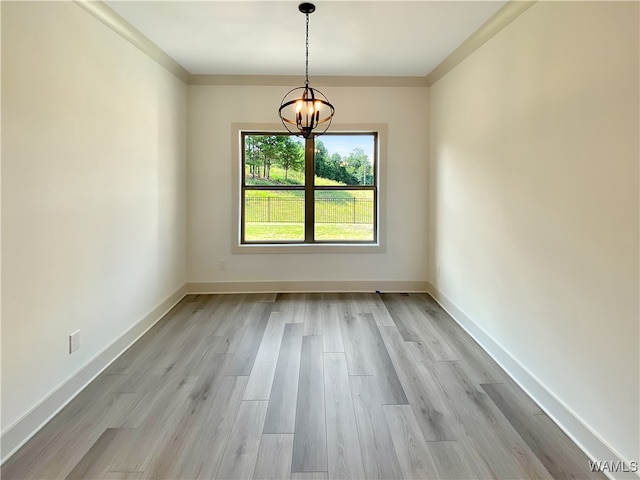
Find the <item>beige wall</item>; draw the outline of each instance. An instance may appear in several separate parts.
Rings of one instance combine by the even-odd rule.
[[[186,283],[186,85],[72,2],[2,2],[2,436],[12,425]],[[81,329],[81,349],[68,355],[68,334]],[[10,447],[3,444],[3,457]]]
[[[450,305],[499,346],[606,445],[630,462],[639,458],[639,312],[638,308],[639,226],[639,65],[638,2],[539,2],[433,86],[431,90],[430,183],[430,279]]]
[[[232,159],[230,139],[232,123],[278,123],[277,106],[289,87],[231,86],[189,86],[188,122],[189,234],[188,232],[189,282],[332,281],[406,281],[425,282],[427,275],[426,251],[427,223],[424,206],[427,202],[427,87],[327,87],[321,89],[336,107],[335,124],[383,123],[388,125],[388,151],[384,184],[386,199],[387,237],[386,252],[369,254],[232,254],[232,225],[236,216],[230,207],[232,196]],[[218,270],[218,259],[226,259],[226,271]]]

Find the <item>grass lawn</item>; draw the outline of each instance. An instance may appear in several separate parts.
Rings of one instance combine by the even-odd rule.
[[[304,241],[304,223],[265,223],[247,222],[245,226],[245,241]]]
[[[245,241],[304,241],[304,190],[245,190]],[[374,196],[372,191],[362,190],[316,190],[315,216],[317,221],[315,235],[317,240],[332,241],[373,241]],[[284,170],[275,166],[270,169],[270,176],[268,180],[260,177],[252,178],[246,173],[247,185],[302,186],[304,179],[303,172],[289,171],[287,180],[284,179]],[[345,186],[338,182],[323,178],[315,177],[316,186]]]
[[[373,241],[373,224],[321,224],[315,224],[315,236],[316,240],[347,241]]]
[[[245,194],[245,218],[247,222],[264,223],[293,223],[302,222],[304,218],[304,191],[279,191],[247,190]],[[348,195],[352,192],[336,192],[316,192],[315,215],[317,223],[342,223],[367,224],[372,223],[374,214],[373,193],[365,191],[353,192],[360,195]]]
[[[261,223],[247,222],[245,230],[245,241],[304,241],[304,223]],[[373,232],[371,224],[316,224],[315,236],[317,240],[348,241],[373,241]]]

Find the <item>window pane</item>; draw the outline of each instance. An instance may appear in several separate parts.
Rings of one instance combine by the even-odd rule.
[[[374,219],[375,215],[373,190],[333,190],[329,191],[315,191],[315,239],[319,241],[374,241]]]
[[[244,138],[244,171],[245,185],[304,185],[304,146],[300,138],[287,135],[246,134]]]
[[[374,160],[375,134],[346,134],[336,135],[326,134],[316,140],[315,151],[315,185],[322,186],[332,185],[336,186],[345,185],[351,186],[362,185],[374,185]]]
[[[285,241],[304,241],[304,191],[296,190],[245,190],[244,228],[244,238],[246,242],[266,241],[270,242]]]

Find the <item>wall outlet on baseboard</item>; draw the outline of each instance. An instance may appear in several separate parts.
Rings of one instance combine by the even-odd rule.
[[[219,270],[226,270],[226,260],[224,259],[219,259]]]
[[[76,331],[70,334],[69,337],[69,354],[71,354],[80,348],[80,330],[76,330]]]

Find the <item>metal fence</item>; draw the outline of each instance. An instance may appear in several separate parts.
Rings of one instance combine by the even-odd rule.
[[[258,197],[246,197],[245,202],[245,222],[272,223],[304,223],[304,198]],[[337,223],[372,224],[374,211],[372,199],[350,198],[316,198],[315,203],[315,223]]]

